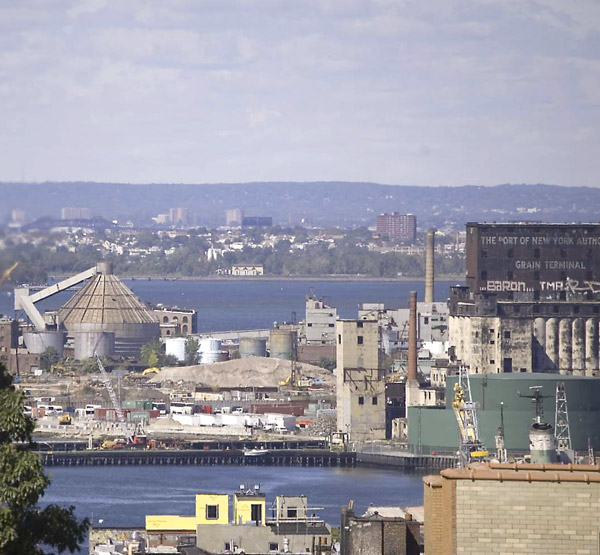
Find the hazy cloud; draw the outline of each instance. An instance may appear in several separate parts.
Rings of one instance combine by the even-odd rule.
[[[76,180],[213,182],[267,180],[358,180],[414,184],[546,182],[568,185],[594,185],[600,170],[600,3],[585,1],[533,0],[259,0],[127,0],[71,0],[0,2],[0,180],[18,180],[24,172],[30,180]]]

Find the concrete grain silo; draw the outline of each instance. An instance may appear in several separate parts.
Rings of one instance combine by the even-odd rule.
[[[239,341],[239,352],[241,358],[258,357],[266,357],[266,339],[250,337],[251,338],[241,338]]]
[[[288,360],[294,360],[296,351],[297,334],[296,331],[284,329],[274,328],[270,330],[269,337],[269,341],[270,357]]]

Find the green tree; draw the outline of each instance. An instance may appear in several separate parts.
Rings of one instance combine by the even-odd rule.
[[[34,428],[33,420],[24,414],[24,399],[22,394],[13,387],[11,378],[4,366],[0,364],[0,555],[43,555],[47,553],[40,546],[50,547],[61,553],[65,551],[75,552],[83,541],[89,524],[87,519],[80,522],[74,517],[74,507],[64,508],[54,505],[49,505],[42,509],[36,505],[51,481],[45,474],[39,454],[33,451],[32,435]]]
[[[158,340],[154,340],[142,346],[141,351],[140,362],[145,365],[149,367],[154,367],[160,364],[164,355],[161,342]]]
[[[198,340],[190,336],[186,341],[185,346],[185,365],[195,365],[199,363],[199,354],[198,352],[199,344]]]
[[[47,371],[50,370],[53,365],[58,363],[60,359],[59,355],[55,347],[47,347],[40,355],[40,368]]]
[[[317,366],[319,366],[330,371],[334,371],[336,367],[336,361],[337,360],[322,356],[319,361]]]

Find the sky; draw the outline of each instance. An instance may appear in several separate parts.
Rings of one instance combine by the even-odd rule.
[[[600,173],[600,1],[591,0],[0,0],[0,181],[63,181],[201,183],[264,181],[361,181],[410,185],[490,185],[502,183],[545,183],[569,186],[597,186]]]

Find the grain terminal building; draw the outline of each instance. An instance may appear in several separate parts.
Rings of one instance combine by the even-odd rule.
[[[534,413],[530,400],[519,398],[518,393],[527,394],[530,387],[543,386],[545,420],[554,424],[556,382],[565,381],[574,450],[586,450],[588,438],[595,449],[600,449],[600,352],[600,224],[549,224],[535,223],[483,224],[469,223],[467,227],[466,286],[451,287],[449,304],[448,331],[453,363],[468,365],[474,400],[479,403],[479,422],[484,443],[489,447],[494,446],[494,435],[501,423],[500,403],[504,403],[505,440],[508,450],[526,451],[528,447],[528,432]],[[458,438],[451,404],[455,377],[449,375],[446,384],[446,406],[437,408],[413,406],[408,409],[408,440],[412,450],[423,453],[456,449]]]
[[[449,331],[451,344],[456,348],[456,357],[469,365],[473,373],[556,372],[563,374],[597,376],[599,371],[600,273],[600,224],[479,224],[469,223],[467,227],[466,287],[452,287],[449,310]]]

